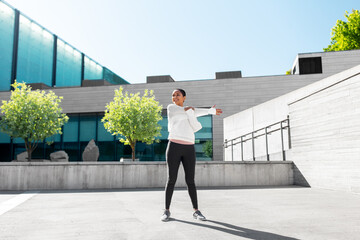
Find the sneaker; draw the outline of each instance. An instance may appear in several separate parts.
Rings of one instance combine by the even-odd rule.
[[[203,214],[198,210],[196,211],[195,211],[193,215],[194,219],[197,219],[202,221],[206,221],[205,215],[204,217]]]
[[[170,211],[169,210],[165,210],[162,216],[161,217],[161,221],[165,222],[169,220],[170,218]]]

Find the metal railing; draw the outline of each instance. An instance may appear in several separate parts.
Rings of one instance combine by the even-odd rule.
[[[226,148],[231,147],[231,161],[234,161],[234,146],[240,144],[241,146],[241,161],[244,161],[244,145],[247,141],[251,141],[252,149],[252,158],[254,162],[256,160],[255,151],[255,139],[264,136],[265,138],[265,145],[266,157],[267,161],[270,161],[269,146],[269,136],[275,132],[280,131],[281,148],[282,160],[285,161],[286,159],[284,140],[284,131],[287,130],[287,137],[288,149],[292,148],[291,147],[290,130],[290,126],[289,115],[287,119],[283,120],[254,131],[235,138],[229,140],[225,139],[224,144],[224,155]]]

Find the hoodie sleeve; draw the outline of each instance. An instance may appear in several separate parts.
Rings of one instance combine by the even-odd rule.
[[[216,115],[216,108],[195,108],[195,116],[198,117],[207,115],[211,114],[212,115]]]
[[[192,128],[194,132],[195,132],[199,131],[202,127],[201,123],[198,121],[195,115],[195,114],[194,110],[190,109],[186,111],[186,115],[187,114],[190,125]]]

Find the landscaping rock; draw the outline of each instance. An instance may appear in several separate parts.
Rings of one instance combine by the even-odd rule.
[[[28,154],[26,150],[25,152],[23,152],[17,155],[17,161],[20,162],[27,162],[28,160]]]
[[[62,151],[57,151],[50,154],[50,157],[51,161],[58,162],[68,162],[69,160],[68,154],[65,151],[61,150]]]
[[[98,161],[99,155],[99,149],[97,145],[96,147],[95,141],[92,139],[88,144],[84,150],[82,157],[83,161]]]

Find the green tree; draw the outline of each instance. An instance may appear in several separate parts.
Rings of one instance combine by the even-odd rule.
[[[9,101],[2,101],[1,111],[2,117],[0,121],[0,126],[1,130],[9,135],[13,138],[21,138],[24,140],[26,149],[28,154],[28,160],[31,161],[31,155],[41,141],[56,134],[62,134],[61,127],[68,121],[68,117],[62,113],[62,109],[60,105],[62,97],[58,97],[51,91],[47,92],[38,90],[32,91],[30,86],[29,86],[24,83],[17,83],[15,80],[15,83],[11,85],[14,89],[11,91],[11,95]]]
[[[212,141],[209,140],[207,141],[203,144],[203,148],[204,154],[208,157],[212,158],[213,154],[213,148]]]
[[[161,127],[158,122],[162,119],[161,113],[162,111],[162,106],[156,101],[152,90],[150,91],[146,89],[142,97],[141,98],[140,93],[132,94],[134,93],[129,94],[128,92],[123,93],[123,88],[121,87],[115,90],[115,95],[113,101],[107,104],[104,117],[100,120],[104,123],[104,127],[111,133],[118,136],[120,141],[126,145],[130,145],[132,150],[132,160],[135,161],[135,148],[137,140],[151,145],[155,140],[156,137],[160,135]]]
[[[324,51],[336,51],[347,50],[360,49],[360,10],[352,10],[352,13],[350,14],[346,11],[345,18],[346,16],[347,21],[337,20],[336,25],[332,28],[332,32],[331,43],[327,48],[324,48]]]

